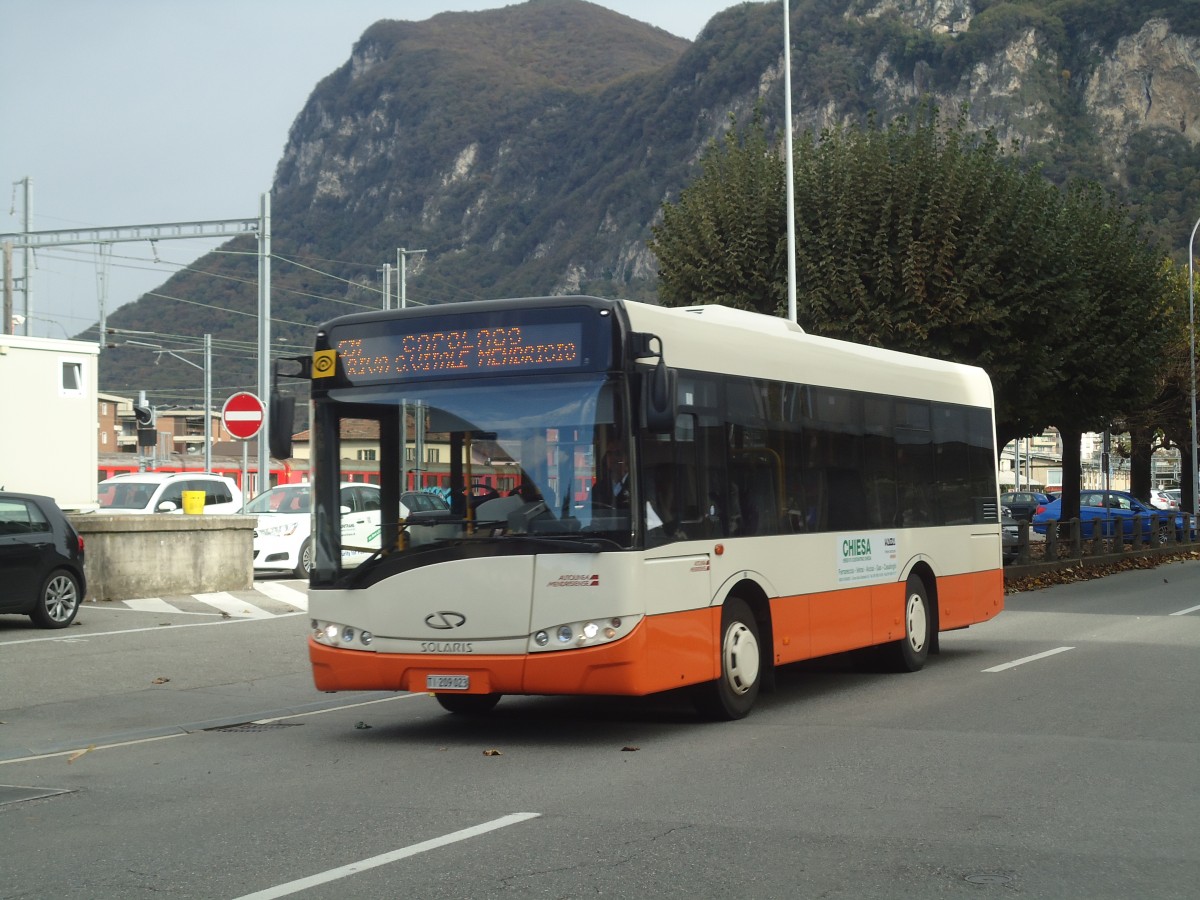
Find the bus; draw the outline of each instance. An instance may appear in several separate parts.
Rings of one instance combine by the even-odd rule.
[[[485,714],[505,695],[645,695],[686,688],[700,714],[715,719],[743,718],[783,664],[874,646],[901,672],[921,669],[942,632],[989,620],[1004,606],[992,387],[982,369],[814,336],[785,320],[716,305],[676,308],[579,296],[471,302],[357,314],[332,320],[319,329],[310,363],[314,562],[310,577],[308,650],[316,688],[326,692],[373,690],[428,692],[450,713]],[[338,507],[340,443],[347,422],[370,424],[378,433],[382,509],[395,509],[423,444],[447,447],[449,516],[382,515],[378,539],[365,561]],[[286,457],[292,400],[273,390],[272,454]],[[513,472],[508,492],[477,482],[477,472]]]

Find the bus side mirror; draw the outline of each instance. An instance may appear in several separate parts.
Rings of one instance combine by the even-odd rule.
[[[651,433],[668,434],[673,432],[677,416],[676,409],[676,372],[668,368],[660,357],[659,361],[652,371],[643,374],[642,383],[642,426]]]
[[[269,433],[268,440],[270,455],[277,460],[286,460],[292,457],[292,438],[294,422],[295,398],[272,390],[271,395],[268,422]]]
[[[306,380],[311,380],[312,357],[307,356],[299,357],[280,357],[272,362],[272,379],[268,415],[268,446],[271,457],[280,460],[286,460],[292,458],[293,448],[292,439],[294,427],[295,398],[281,393],[278,389],[278,378],[283,377]]]

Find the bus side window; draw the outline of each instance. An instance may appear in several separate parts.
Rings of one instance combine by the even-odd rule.
[[[779,466],[778,459],[773,452],[764,448],[758,448],[751,450],[735,451],[731,461],[731,534],[764,535],[780,533],[784,511],[780,505]],[[735,496],[739,507],[737,514],[740,520],[739,530],[733,531],[733,506],[732,501]]]

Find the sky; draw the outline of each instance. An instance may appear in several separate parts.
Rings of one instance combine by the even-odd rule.
[[[420,21],[440,12],[492,9],[513,4],[491,0],[0,0],[0,200],[0,234],[24,231],[27,178],[32,231],[257,218],[262,194],[269,190],[291,126],[318,82],[345,63],[361,33],[380,18]],[[162,284],[168,277],[222,242],[209,238],[114,244],[105,275],[95,245],[39,249],[32,267],[32,316],[14,332],[42,337],[72,337],[98,321],[102,292],[108,313]],[[600,5],[693,41],[712,16],[739,0],[596,0]],[[24,315],[22,252],[14,251],[14,313]]]

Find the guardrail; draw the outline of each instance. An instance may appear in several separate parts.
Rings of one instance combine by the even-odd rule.
[[[1125,559],[1172,555],[1187,551],[1200,550],[1200,536],[1197,516],[1189,513],[1152,514],[1148,521],[1140,514],[1128,519],[1093,519],[1082,521],[1078,518],[1059,521],[1055,527],[1047,527],[1044,543],[1033,540],[1031,522],[1019,522],[1016,560],[1005,568],[1007,578],[1023,577],[1038,571],[1048,571],[1080,565],[1105,565]],[[1124,523],[1130,523],[1127,532]]]

